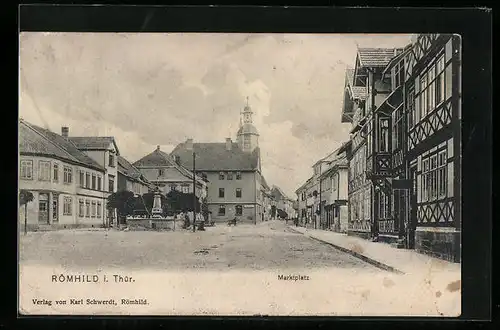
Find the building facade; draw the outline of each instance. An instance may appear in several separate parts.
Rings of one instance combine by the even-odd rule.
[[[321,213],[321,218],[322,228],[338,232],[347,232],[348,222],[348,208],[347,204],[348,194],[347,184],[348,174],[348,165],[346,153],[341,153],[337,156],[337,151],[333,152],[337,157],[329,162],[327,169],[320,175],[321,197],[321,204],[322,208]]]
[[[188,168],[193,168],[193,153],[195,157],[195,165],[196,173],[202,175],[208,179],[207,202],[214,221],[221,222],[238,217],[242,222],[255,223],[264,219],[264,200],[261,196],[262,186],[260,159],[260,150],[258,144],[259,135],[252,121],[252,111],[247,102],[242,113],[242,118],[235,143],[228,137],[224,143],[195,143],[190,139],[176,146],[171,153],[172,157],[178,160]]]
[[[139,170],[145,180],[146,180],[159,189],[165,195],[172,191],[176,190],[185,193],[193,194],[193,173],[184,166],[182,164],[179,159],[172,158],[168,153],[161,151],[159,145],[155,150],[134,163],[133,167]],[[195,194],[201,202],[207,196],[208,179],[198,174],[195,177]]]
[[[140,171],[123,157],[118,155],[117,163],[118,167],[117,172],[118,172],[117,191],[128,191],[133,192],[135,196],[140,196],[153,190],[153,186],[144,176]]]
[[[62,127],[62,136],[66,138],[70,141],[81,151],[101,166],[105,168],[105,174],[103,180],[103,188],[105,192],[106,198],[117,191],[118,186],[117,182],[118,178],[118,167],[117,160],[119,155],[119,151],[116,143],[114,137],[73,137],[69,136],[69,127]],[[116,209],[106,209],[106,216],[108,223],[113,223],[117,217]],[[77,173],[79,182],[83,182],[88,180],[88,173]]]
[[[63,136],[45,129],[20,120],[19,127],[19,189],[24,189],[33,193],[34,201],[27,203],[27,215],[24,207],[20,208],[20,221],[24,222],[26,216],[29,229],[58,228],[67,228],[83,226],[98,227],[105,225],[105,214],[107,195],[104,182],[106,169],[80,150],[68,139],[63,128]]]
[[[461,68],[460,63],[461,45],[459,37],[439,34],[422,34],[414,38],[413,42],[403,49],[387,50],[381,49],[359,50],[352,78],[346,78],[346,94],[342,118],[343,122],[352,122],[351,140],[344,147],[349,159],[349,233],[355,234],[386,242],[397,243],[398,247],[414,248],[418,251],[451,261],[460,261],[460,198],[461,184],[460,180],[461,160],[460,140],[461,128]],[[352,93],[354,87],[363,88],[364,100]]]

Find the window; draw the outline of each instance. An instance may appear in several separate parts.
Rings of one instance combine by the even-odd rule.
[[[97,202],[93,201],[91,203],[91,217],[95,217],[96,215],[96,203]]]
[[[102,217],[102,204],[99,200],[97,203],[97,217],[100,218]]]
[[[438,171],[437,169],[438,175],[438,198],[442,198],[446,196],[447,181],[447,172],[446,174],[447,163],[446,150],[442,151],[438,154]]]
[[[436,104],[438,105],[442,102],[444,101],[445,92],[444,75],[444,56],[441,56],[437,63],[436,70]]]
[[[384,192],[380,192],[379,195],[379,218],[382,219],[386,219],[390,218],[390,206],[391,208],[390,200],[390,196],[386,195]]]
[[[86,172],[85,177],[86,181],[85,179],[86,183],[85,181],[85,187],[88,189],[90,189],[91,185],[90,174],[89,172]]]
[[[97,178],[97,190],[99,190],[100,191],[102,187],[102,178],[103,177],[99,176]]]
[[[435,80],[434,82],[435,74],[435,67],[434,65],[429,69],[428,74],[429,85],[428,90],[428,107],[427,105],[428,112],[430,112],[434,109],[436,104],[435,95]]]
[[[224,180],[224,172],[220,172],[219,175],[219,180]]]
[[[227,175],[227,180],[233,180],[233,173],[232,172],[228,172]]]
[[[59,167],[57,163],[54,163],[53,166],[53,180],[54,182],[58,182],[59,172]]]
[[[219,205],[218,215],[220,216],[224,216],[225,214],[225,205]]]
[[[243,211],[242,205],[236,205],[235,209],[236,211],[236,216],[241,216],[242,214],[242,209]]]
[[[415,93],[414,88],[410,87],[407,98],[407,107],[408,119],[408,123],[409,129],[413,127],[415,123]]]
[[[110,175],[108,179],[108,191],[110,192],[114,192],[114,176],[112,176]]]
[[[236,180],[241,180],[241,172],[236,172]]]
[[[86,209],[86,217],[89,218],[90,216],[90,201],[88,200],[85,201]]]
[[[63,172],[64,170],[64,176],[63,180],[65,184],[71,184],[72,182],[72,178],[73,170],[72,168],[68,166],[64,166]]]
[[[164,169],[158,169],[158,176],[163,176],[164,174]]]
[[[242,192],[241,188],[236,188],[236,196],[237,198],[241,198],[242,196]]]
[[[72,215],[72,197],[64,197],[63,204],[63,215]]]
[[[79,183],[81,188],[85,187],[85,173],[83,171],[79,170]]]
[[[79,217],[84,217],[85,215],[84,201],[83,199],[79,199]]]
[[[178,187],[174,184],[173,184],[171,185],[170,186],[170,191],[175,191],[177,188]]]
[[[92,174],[92,189],[94,189],[95,191],[96,187],[96,175],[94,174]]]
[[[183,185],[182,188],[182,192],[186,194],[189,193],[189,185]]]
[[[384,152],[388,152],[389,150],[389,121],[387,118],[383,118],[381,119],[380,120],[380,146],[379,151]]]
[[[21,179],[32,179],[33,171],[33,161],[31,160],[22,160],[21,163],[21,171],[20,175]]]
[[[39,180],[42,181],[50,181],[50,162],[48,161],[44,161],[40,160],[39,163]]]
[[[446,197],[448,184],[447,161],[447,151],[446,149],[431,155],[422,160],[422,177],[421,181],[422,201],[430,201]]]
[[[224,198],[225,196],[225,192],[224,188],[219,188],[219,198]]]
[[[110,152],[109,155],[109,166],[111,167],[115,167],[115,159],[114,155]]]

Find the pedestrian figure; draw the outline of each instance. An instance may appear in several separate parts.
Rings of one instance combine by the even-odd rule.
[[[184,229],[187,229],[190,225],[189,213],[188,215],[187,211],[185,214],[184,212]]]

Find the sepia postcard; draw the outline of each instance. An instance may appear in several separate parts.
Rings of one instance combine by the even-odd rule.
[[[326,316],[461,316],[461,36],[450,34],[316,34],[20,32],[19,43],[18,236],[18,310],[21,315],[87,315]]]

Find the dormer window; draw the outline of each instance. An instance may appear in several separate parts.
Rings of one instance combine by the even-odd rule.
[[[114,154],[110,153],[109,154],[109,159],[108,163],[110,164],[107,164],[111,167],[115,167],[115,159]]]

